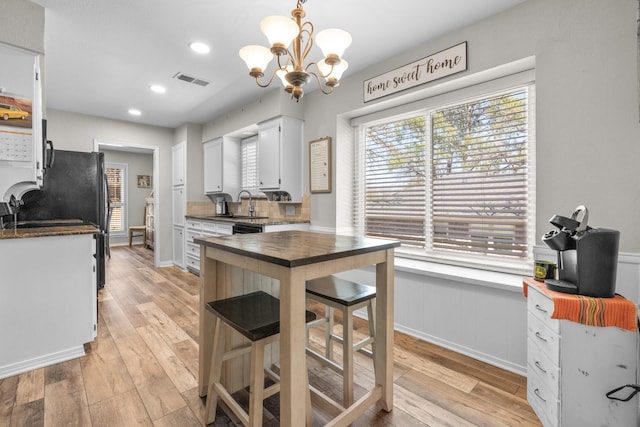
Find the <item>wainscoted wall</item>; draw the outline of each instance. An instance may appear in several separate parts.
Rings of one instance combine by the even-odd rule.
[[[446,278],[440,273],[407,271],[401,266],[397,266],[395,277],[395,329],[522,375],[526,375],[526,344],[527,328],[526,299],[522,293],[521,278],[513,275],[507,283],[479,284],[470,278]],[[616,291],[637,304],[640,300],[640,254],[620,253],[619,258]],[[372,285],[376,282],[373,268],[343,272],[340,277]],[[535,247],[536,259],[554,259],[555,253],[545,247]],[[477,271],[478,276],[485,276],[486,272]],[[498,275],[503,283],[505,275]],[[366,313],[359,313],[362,317],[366,317]],[[397,258],[396,264],[402,264]]]

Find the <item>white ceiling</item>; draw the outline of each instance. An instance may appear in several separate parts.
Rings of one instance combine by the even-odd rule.
[[[266,39],[259,29],[261,19],[269,15],[289,15],[297,2],[291,0],[31,0],[46,8],[45,35],[45,76],[47,108],[174,128],[187,122],[204,123],[224,112],[256,99],[269,89],[258,88],[237,51],[246,44],[266,44]],[[331,27],[344,29],[351,33],[354,41],[343,56],[350,64],[345,77],[428,40],[502,11],[525,0],[308,0],[304,5],[307,20],[312,22],[317,31]],[[212,82],[206,88],[172,78],[178,71]],[[211,52],[204,56],[193,53],[186,45],[193,40],[203,41],[211,45]],[[147,88],[154,83],[164,85],[168,91],[162,95],[154,94]],[[140,117],[128,116],[129,107],[143,111]],[[280,82],[274,82],[271,87],[280,87]],[[322,55],[318,49],[314,58]]]

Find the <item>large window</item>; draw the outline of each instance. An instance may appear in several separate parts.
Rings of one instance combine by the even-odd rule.
[[[356,156],[356,176],[354,226],[361,235],[399,240],[403,243],[397,253],[449,263],[512,271],[530,269],[531,259],[533,209],[529,194],[530,189],[533,135],[529,113],[533,102],[533,86],[525,86],[500,93],[360,125]]]
[[[109,231],[114,235],[125,234],[127,226],[126,220],[127,216],[126,194],[127,182],[127,164],[107,163],[105,164],[110,204],[110,212]]]

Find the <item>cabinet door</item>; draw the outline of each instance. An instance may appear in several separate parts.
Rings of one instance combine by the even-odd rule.
[[[185,171],[186,149],[186,142],[182,142],[172,147],[172,182],[174,186],[181,185],[185,185]]]
[[[223,180],[222,139],[218,139],[204,144],[204,189],[205,193],[215,193],[223,191]]]
[[[184,229],[181,227],[173,227],[173,261],[175,265],[181,268],[184,268],[184,244],[185,246],[184,237]]]
[[[259,189],[280,189],[280,161],[281,157],[280,153],[281,147],[281,128],[279,122],[272,122],[260,127],[259,131],[258,150],[258,159]]]
[[[185,205],[186,203],[185,190],[183,186],[173,188],[173,224],[175,225],[184,226],[185,220]]]

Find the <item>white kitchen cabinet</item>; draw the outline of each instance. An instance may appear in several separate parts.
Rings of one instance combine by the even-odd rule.
[[[84,344],[94,340],[97,329],[97,286],[96,261],[93,255],[96,251],[96,241],[93,234],[79,234],[75,235],[50,236],[8,239],[0,239],[0,269],[2,276],[0,283],[0,379],[38,368],[68,360],[85,355]]]
[[[219,222],[201,219],[188,218],[186,224],[187,224],[186,239],[186,266],[188,270],[199,275],[200,267],[200,245],[194,242],[194,239],[200,237],[211,237],[229,235],[233,235],[233,223],[229,222]]]
[[[180,268],[184,269],[185,265],[185,243],[184,228],[179,226],[173,226],[173,261],[174,265]]]
[[[259,188],[269,196],[273,193],[278,194],[278,201],[282,192],[288,193],[290,202],[302,202],[302,171],[303,121],[283,116],[259,124],[258,145],[258,166]]]
[[[205,194],[213,194],[220,193],[229,194],[233,198],[241,191],[241,149],[240,140],[229,137],[222,137],[206,142],[203,147],[204,155],[204,188]]]
[[[614,327],[594,327],[566,320],[550,319],[554,309],[554,301],[533,284],[528,287],[527,399],[545,427],[554,426],[640,426],[638,415],[638,394],[629,402],[616,401],[606,398],[606,393],[620,386],[637,383],[638,357],[638,333]]]
[[[173,187],[172,207],[173,209],[173,226],[180,226],[184,227],[185,219],[186,193],[186,189],[183,186]]]
[[[172,186],[186,185],[186,142],[182,142],[173,146],[172,147]]]

